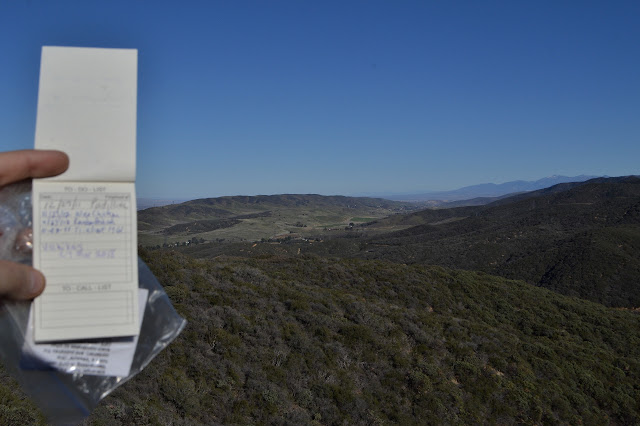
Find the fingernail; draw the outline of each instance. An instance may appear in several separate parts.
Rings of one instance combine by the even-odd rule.
[[[36,271],[31,271],[30,276],[30,294],[34,295],[39,294],[43,290],[44,284],[44,276],[40,272]]]

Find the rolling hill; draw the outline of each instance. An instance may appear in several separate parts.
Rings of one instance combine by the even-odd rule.
[[[195,239],[209,241],[236,241],[269,239],[296,233],[303,233],[307,236],[315,235],[327,228],[343,228],[352,222],[360,223],[395,214],[417,210],[421,206],[414,204],[390,201],[385,199],[311,195],[272,195],[268,196],[240,196],[193,200],[184,203],[146,209],[138,212],[139,243],[144,246],[173,245]]]

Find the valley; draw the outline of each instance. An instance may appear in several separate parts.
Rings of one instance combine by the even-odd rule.
[[[271,254],[288,255],[312,254],[321,256],[385,260],[400,263],[434,265],[483,272],[511,279],[518,279],[562,293],[617,307],[640,307],[640,286],[637,282],[640,272],[640,179],[636,177],[620,178],[597,178],[586,182],[561,184],[499,200],[485,205],[448,208],[424,208],[419,205],[388,202],[377,199],[354,199],[299,195],[293,196],[273,196],[264,200],[223,200],[235,210],[220,212],[223,199],[208,200],[218,218],[209,223],[205,218],[210,210],[202,209],[203,201],[190,202],[174,207],[173,213],[152,209],[141,212],[141,219],[167,217],[141,232],[140,241],[157,242],[147,248],[161,248],[159,240],[182,242],[173,248],[191,256],[206,258],[224,255],[248,257]],[[186,212],[196,221],[173,225],[178,220],[177,212]],[[227,227],[203,232],[208,223],[212,226],[224,223]]]
[[[316,195],[274,195],[251,197],[227,197],[189,201],[181,204],[146,209],[139,212],[139,244],[143,246],[175,247],[196,242],[219,242],[230,243],[246,241],[280,240],[296,238],[313,239],[322,239],[342,234],[345,229],[394,215],[419,210],[422,205],[403,202],[396,202],[382,199],[346,197],[339,196],[327,197]],[[402,225],[392,229],[403,229]]]

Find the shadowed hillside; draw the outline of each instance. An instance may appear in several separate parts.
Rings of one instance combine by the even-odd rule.
[[[405,230],[372,238],[359,245],[357,256],[368,258],[381,258],[400,262],[437,264],[472,270],[479,270],[509,278],[522,279],[566,294],[578,296],[616,306],[640,306],[640,177],[599,179],[565,190],[556,187],[504,200],[488,206],[426,211],[389,219],[396,222],[423,223]],[[384,221],[373,226],[384,226]]]

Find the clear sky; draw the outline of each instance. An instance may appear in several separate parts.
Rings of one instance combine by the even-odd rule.
[[[33,147],[41,45],[135,48],[139,49],[138,102],[138,196],[177,198],[288,193],[350,194],[414,192],[451,189],[480,183],[538,179],[549,175],[640,175],[640,1],[634,1],[289,1],[88,1],[0,0],[0,150]]]

